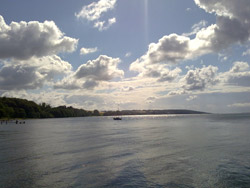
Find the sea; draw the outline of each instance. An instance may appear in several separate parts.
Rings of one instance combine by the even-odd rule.
[[[202,115],[156,115],[134,116],[124,116],[121,121],[114,121],[112,117],[93,117],[50,119],[25,120],[25,124],[16,124],[15,121],[0,124],[0,188],[38,188],[42,187],[60,188],[117,187],[121,188],[128,187],[205,188],[250,188],[250,114],[204,114]]]

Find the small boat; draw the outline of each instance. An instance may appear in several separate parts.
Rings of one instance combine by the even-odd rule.
[[[114,117],[113,120],[122,120],[122,117],[116,116],[118,117]],[[118,112],[117,116],[119,113],[119,104],[118,107],[118,111],[116,112]]]
[[[120,117],[114,117],[113,120],[122,120],[122,118]]]

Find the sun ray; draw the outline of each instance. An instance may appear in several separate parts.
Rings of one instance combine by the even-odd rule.
[[[145,37],[145,41],[147,44],[149,39],[148,38],[148,29],[149,31],[148,24],[148,0],[144,0],[144,29]]]

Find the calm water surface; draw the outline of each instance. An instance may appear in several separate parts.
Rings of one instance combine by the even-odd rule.
[[[235,187],[250,188],[250,114],[230,115],[181,115],[159,116],[133,116],[123,117],[123,121],[113,121],[112,117],[97,117],[37,120],[27,120],[26,124],[18,125],[14,124],[0,125],[0,188],[29,187],[157,187],[167,187],[172,188],[176,187],[187,188],[191,187],[206,188],[217,187],[226,188]]]

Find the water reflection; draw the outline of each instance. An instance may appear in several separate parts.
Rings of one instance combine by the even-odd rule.
[[[237,128],[234,120],[229,120],[224,117],[220,118],[214,115],[204,116],[162,116],[124,117],[122,121],[117,122],[108,117],[36,120],[28,120],[25,125],[0,126],[0,187],[140,187],[242,187],[249,187],[250,178],[250,165],[248,160],[250,156],[249,140],[250,127],[245,115],[242,122],[237,115]]]

